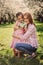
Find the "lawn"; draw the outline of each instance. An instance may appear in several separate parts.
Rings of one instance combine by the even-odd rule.
[[[14,24],[1,24],[0,27],[0,65],[43,65],[43,23],[38,23],[38,21],[34,21],[36,25],[37,31],[38,38],[37,36],[39,44],[39,46],[37,52],[37,57],[33,59],[29,59],[28,57],[21,57],[19,60],[17,57],[13,57],[13,53],[11,47],[10,49],[10,44],[12,39],[12,35],[13,29]]]

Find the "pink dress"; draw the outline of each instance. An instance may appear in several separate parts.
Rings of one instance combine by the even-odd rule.
[[[23,29],[19,28],[21,29],[19,29],[15,31],[14,32],[13,34],[17,36],[20,36],[21,37],[24,33]],[[21,42],[19,43],[23,42],[19,39],[15,38],[14,37],[11,44],[11,48],[14,48],[15,44]],[[16,24],[18,27],[20,24],[20,22],[17,21]]]

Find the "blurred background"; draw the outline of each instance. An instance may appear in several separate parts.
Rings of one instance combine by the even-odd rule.
[[[0,65],[43,65],[43,0],[0,0]],[[12,42],[12,37],[13,29],[16,18],[15,16],[17,12],[21,12],[25,13],[26,12],[30,12],[33,18],[33,20],[36,26],[37,32],[37,37],[39,46],[37,50],[37,57],[33,59],[29,59],[28,57],[23,57],[19,59],[16,57],[17,58],[13,57],[13,53],[11,47],[10,49],[11,40]]]
[[[0,24],[3,22],[4,23],[8,22],[9,24],[11,22],[12,24],[15,20],[15,14],[20,11],[23,12],[30,12],[32,14],[33,18],[39,20],[37,21],[43,22],[43,0],[0,0]]]

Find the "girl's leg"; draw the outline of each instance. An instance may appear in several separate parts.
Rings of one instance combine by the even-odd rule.
[[[13,49],[14,55],[15,56],[19,55],[18,54],[16,49]]]
[[[17,56],[19,59],[21,56],[21,51],[14,49],[13,48],[14,56]]]
[[[22,57],[21,56],[21,51],[18,50],[18,58]]]

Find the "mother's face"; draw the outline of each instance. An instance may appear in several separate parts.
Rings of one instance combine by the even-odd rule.
[[[24,16],[24,21],[28,24],[29,24],[29,20],[25,14]]]

